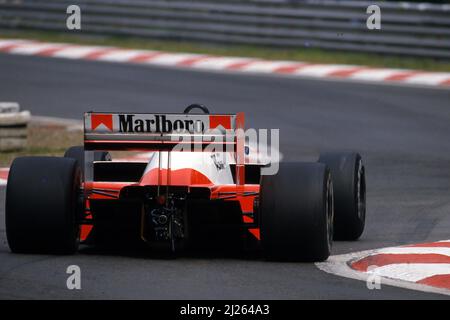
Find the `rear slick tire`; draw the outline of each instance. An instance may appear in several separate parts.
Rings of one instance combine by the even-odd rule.
[[[333,186],[329,169],[324,164],[314,163],[280,163],[279,172],[275,175],[262,177],[261,184],[259,210],[260,217],[261,243],[265,256],[270,260],[293,261],[324,261],[330,256],[333,236]]]
[[[77,251],[79,242],[79,229],[80,201],[79,197],[81,178],[81,173],[75,159],[48,157],[21,157],[14,160],[10,169],[6,193],[6,205],[5,216],[7,241],[12,252],[21,253],[41,253],[70,254]]]
[[[358,153],[348,152],[336,152],[334,153],[325,153],[320,155],[319,162],[325,164],[330,168],[335,190],[335,205],[334,234],[335,240],[342,240],[353,241],[359,239],[363,232],[365,227],[366,207],[366,192],[365,169],[361,157]]]

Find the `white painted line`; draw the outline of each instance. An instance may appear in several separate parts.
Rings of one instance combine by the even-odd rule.
[[[283,61],[267,61],[259,60],[243,68],[242,70],[246,72],[265,73],[271,73],[280,68],[285,67],[293,66],[295,64],[301,65],[302,63],[303,62]]]
[[[173,66],[178,64],[186,60],[203,56],[205,55],[195,54],[182,54],[164,53],[163,55],[159,56],[157,56],[143,63],[154,65]]]
[[[217,70],[226,69],[230,66],[239,63],[249,62],[252,61],[257,61],[254,59],[245,58],[231,57],[223,57],[225,58],[217,57],[211,57],[204,60],[199,61],[194,64],[194,68],[202,69],[206,69]]]
[[[417,84],[438,85],[443,82],[446,81],[450,81],[450,73],[434,73],[428,74],[430,73],[419,74],[411,77],[405,80],[406,83]]]
[[[295,74],[305,76],[322,77],[327,76],[331,73],[337,71],[341,71],[353,69],[357,66],[330,65],[312,65],[310,66],[306,66],[293,73]]]
[[[68,47],[61,50],[53,54],[52,56],[61,58],[76,59],[80,59],[99,50],[107,49],[109,47],[91,46],[77,46],[73,47]]]
[[[406,71],[407,70],[395,69],[367,69],[365,70],[361,70],[357,72],[350,76],[351,79],[365,80],[372,81],[382,81],[387,78],[396,74]]]
[[[15,54],[30,55],[37,54],[42,50],[65,47],[65,45],[59,44],[51,44],[42,43],[38,44],[30,44],[22,45],[16,48],[10,50],[9,52]]]
[[[439,89],[450,89],[450,73],[434,72],[425,72],[417,70],[378,68],[372,68],[365,66],[330,64],[313,64],[300,61],[287,61],[283,60],[275,61],[244,57],[209,56],[205,54],[183,53],[176,53],[148,50],[135,50],[112,47],[82,45],[62,43],[48,43],[30,40],[16,39],[0,39],[0,51],[3,47],[5,52],[12,54],[33,55],[40,54],[44,49],[49,49],[44,56],[51,57],[74,59],[88,59],[98,61],[103,61],[129,63],[139,63],[143,65],[151,65],[182,68],[188,68],[201,71],[219,71],[226,72],[280,75],[334,81],[345,80],[353,82],[368,82],[392,85],[399,85],[433,87]],[[235,64],[236,68],[229,70]],[[59,49],[54,51],[50,49]],[[337,72],[336,76],[332,74]]]
[[[113,51],[105,54],[100,57],[99,60],[103,61],[116,62],[127,62],[133,59],[142,54],[146,54],[154,52],[158,52],[157,51],[135,50],[127,50],[123,49],[125,50]]]
[[[432,276],[450,274],[450,264],[440,263],[403,263],[401,264],[392,264],[374,268],[366,273],[374,274],[388,278],[392,278],[405,281],[416,282]]]
[[[375,254],[376,250],[368,250],[359,252],[340,255],[330,256],[327,261],[314,264],[320,269],[325,272],[336,275],[348,278],[367,282],[373,274],[356,271],[349,267],[349,263],[363,258],[367,256]],[[425,292],[442,294],[446,295],[450,295],[450,290],[434,287],[413,282],[393,279],[385,277],[381,277],[381,291],[383,285],[386,285],[421,291]]]
[[[443,255],[450,256],[450,248],[442,247],[391,247],[393,248],[388,248],[380,249],[376,251],[376,254],[438,254]]]

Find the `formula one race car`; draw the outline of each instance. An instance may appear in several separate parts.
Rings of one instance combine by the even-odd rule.
[[[329,153],[321,155],[317,163],[292,163],[280,161],[277,174],[267,175],[260,174],[268,163],[251,163],[247,161],[249,149],[244,135],[244,114],[210,114],[206,107],[197,104],[189,106],[182,114],[143,114],[86,112],[84,116],[84,146],[70,147],[63,157],[22,157],[15,159],[10,169],[6,195],[6,229],[9,246],[12,252],[57,253],[65,254],[77,252],[80,240],[92,245],[111,241],[121,243],[129,238],[143,244],[173,252],[197,243],[212,243],[219,238],[230,239],[229,245],[241,242],[242,237],[253,237],[268,259],[294,261],[321,261],[327,259],[330,254],[333,239],[357,240],[363,232],[365,220],[365,170],[359,153]],[[145,151],[145,157],[112,161],[109,151]]]

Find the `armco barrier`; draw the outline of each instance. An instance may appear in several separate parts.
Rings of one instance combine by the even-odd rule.
[[[0,152],[22,149],[26,147],[27,139],[27,128],[30,117],[30,111],[20,111],[19,105],[17,103],[5,102],[0,102]]]
[[[82,13],[81,18],[82,33],[89,34],[134,36],[163,39],[259,45],[290,48],[313,47],[334,50],[343,50],[446,59],[450,59],[450,5],[420,3],[319,0],[314,1],[272,0],[86,0],[63,0],[57,1],[35,0],[0,0],[0,28],[28,28],[32,29],[66,31],[67,6],[74,4],[79,5]],[[367,17],[366,8],[372,4],[378,4],[381,9],[381,30],[368,30],[366,24]]]

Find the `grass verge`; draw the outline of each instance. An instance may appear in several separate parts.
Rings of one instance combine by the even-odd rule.
[[[14,159],[21,156],[63,156],[67,149],[72,146],[83,145],[83,131],[79,130],[68,130],[66,126],[57,124],[44,124],[37,122],[31,122],[28,126],[28,130],[27,147],[21,150],[7,151],[0,152],[0,167],[9,167]],[[110,152],[113,159],[128,158],[143,152],[117,151]]]
[[[289,49],[276,49],[258,46],[224,45],[188,42],[168,41],[129,37],[116,37],[94,36],[79,35],[67,32],[63,33],[40,31],[17,31],[3,30],[0,34],[0,38],[15,38],[32,39],[44,41],[62,42],[80,44],[102,45],[126,48],[158,50],[172,52],[185,52],[227,56],[233,56],[252,57],[273,60],[288,60],[330,64],[347,64],[362,65],[376,67],[397,68],[414,69],[432,71],[450,71],[450,62],[425,58],[397,57],[366,53],[357,53],[333,51],[311,48]]]
[[[68,131],[64,126],[46,126],[30,123],[28,127],[28,132],[27,147],[22,150],[4,152],[0,152],[0,167],[9,167],[14,158],[21,156],[62,156],[67,148],[74,145],[82,145],[82,131]]]

